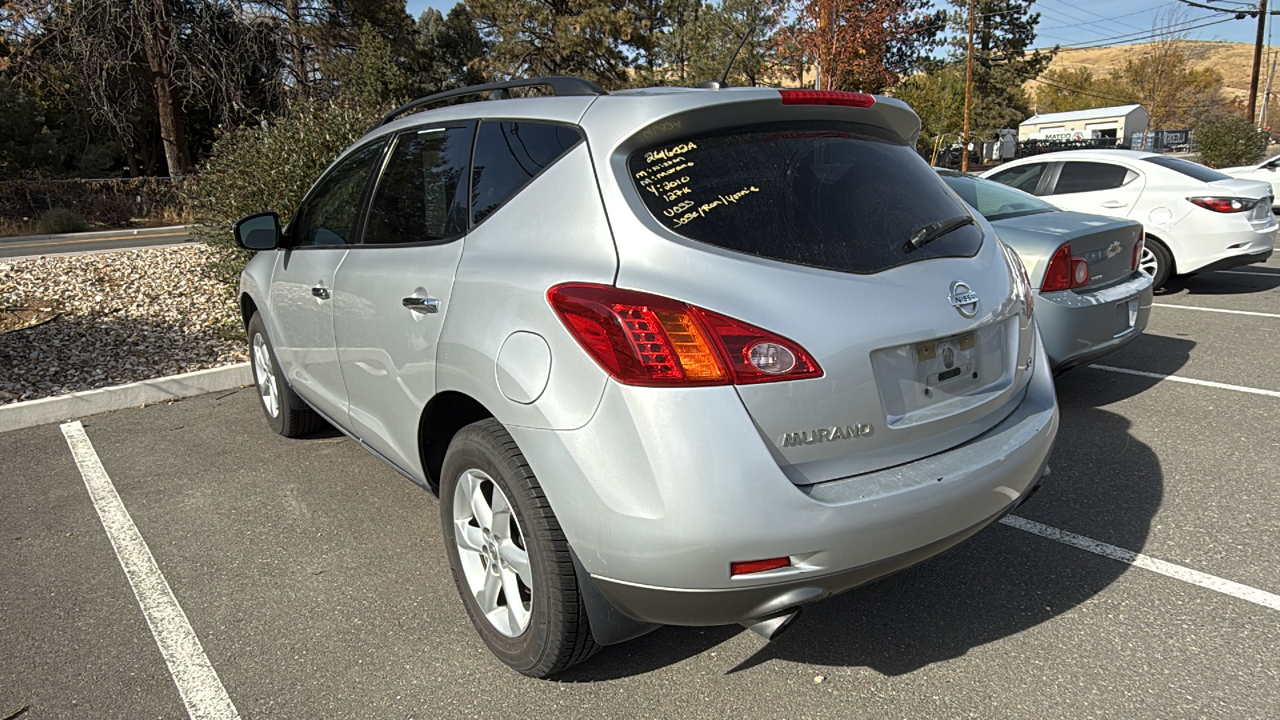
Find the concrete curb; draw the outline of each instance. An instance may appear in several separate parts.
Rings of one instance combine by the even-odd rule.
[[[124,409],[141,405],[236,388],[254,383],[248,362],[236,364],[114,386],[0,406],[0,432],[74,419],[105,412]]]

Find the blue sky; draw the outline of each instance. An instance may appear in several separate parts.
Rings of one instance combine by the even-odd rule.
[[[1047,47],[1054,45],[1126,44],[1130,37],[1148,34],[1158,12],[1166,12],[1172,8],[1181,8],[1183,18],[1189,27],[1230,17],[1188,7],[1174,0],[1038,0],[1034,6],[1041,14],[1037,45]],[[1248,18],[1241,20],[1231,20],[1210,26],[1190,30],[1189,37],[1201,40],[1220,40],[1253,43],[1256,31],[1256,20]],[[408,11],[415,17],[428,7],[435,7],[446,13],[456,0],[407,0]],[[1280,42],[1280,31],[1274,35],[1274,42]]]

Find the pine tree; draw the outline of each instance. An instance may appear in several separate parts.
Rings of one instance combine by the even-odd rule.
[[[971,114],[971,128],[977,136],[991,135],[998,129],[1015,127],[1030,115],[1029,99],[1022,85],[1037,77],[1048,67],[1057,49],[1028,51],[1035,40],[1040,14],[1030,11],[1035,0],[973,0],[974,25],[973,72],[974,81]],[[969,0],[949,0],[958,9],[950,14],[957,37],[955,57],[963,63],[968,26]]]

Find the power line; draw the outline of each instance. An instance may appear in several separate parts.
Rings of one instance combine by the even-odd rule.
[[[1118,44],[1131,44],[1160,37],[1204,28],[1227,22],[1234,21],[1234,17],[1228,17],[1201,24],[1189,24],[1175,25],[1151,31],[1145,31],[1145,35],[1131,33],[1078,44],[1059,45],[1059,49],[1087,49],[1112,46]],[[1201,17],[1187,22],[1193,22],[1204,21],[1207,17]],[[1042,47],[1037,49],[1051,49]]]
[[[1085,13],[1106,21],[1110,22],[1137,30],[1143,29],[1127,23],[1116,22],[1120,17],[1113,17],[1109,18],[1086,9],[1082,7],[1074,7],[1066,6],[1068,10]],[[1055,0],[1056,3],[1061,3],[1063,0]],[[1051,8],[1041,7],[1042,10]],[[1042,0],[1043,3],[1049,0]]]

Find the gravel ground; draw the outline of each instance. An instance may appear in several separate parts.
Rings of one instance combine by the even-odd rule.
[[[207,248],[194,245],[174,248],[142,249],[88,255],[43,257],[0,262],[0,405],[230,364],[247,359],[237,310],[220,286],[200,273]],[[6,327],[28,324],[33,317],[46,318],[54,312],[57,316],[43,324],[5,332]]]

